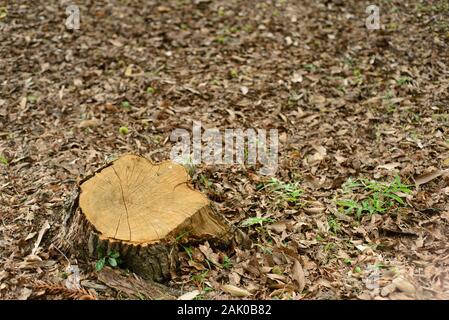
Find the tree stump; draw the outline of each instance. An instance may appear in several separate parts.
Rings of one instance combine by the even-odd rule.
[[[156,164],[142,157],[133,155],[125,155],[102,168],[82,181],[65,215],[59,241],[59,246],[77,255],[97,256],[99,252],[119,253],[124,265],[144,278],[159,281],[169,279],[176,269],[177,263],[176,258],[179,243],[204,241],[205,240],[224,245],[230,244],[237,230],[230,225],[223,217],[219,217],[208,199],[201,193],[191,188],[188,182],[188,175],[184,167],[169,161]]]

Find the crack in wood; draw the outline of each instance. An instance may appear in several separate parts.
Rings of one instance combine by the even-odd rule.
[[[121,190],[123,204],[124,204],[126,214],[127,218],[127,222],[129,231],[129,239],[131,242],[131,230],[129,222],[129,215],[128,210],[125,199],[123,187],[121,180],[121,179],[113,166],[112,167],[112,168],[117,177],[119,181],[119,185]],[[114,237],[116,237],[118,230],[118,229],[120,225],[122,213],[119,218],[119,222],[118,222]]]

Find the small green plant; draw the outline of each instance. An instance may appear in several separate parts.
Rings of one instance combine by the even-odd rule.
[[[222,266],[224,269],[228,269],[232,268],[233,264],[229,257],[226,254],[223,258]]]
[[[0,7],[0,20],[6,18],[8,14],[8,10],[7,7]]]
[[[187,171],[190,176],[192,177],[195,175],[197,167],[195,163],[193,161],[191,156],[187,156],[189,157],[184,158],[182,162],[182,164]]]
[[[384,104],[387,105],[389,110],[391,110],[395,109],[394,103],[392,103],[392,99],[394,98],[394,93],[392,91],[388,91],[382,98]]]
[[[187,230],[183,230],[175,239],[176,242],[178,243],[185,237],[190,234],[190,231]]]
[[[300,196],[303,194],[303,190],[299,188],[299,184],[298,182],[292,183],[287,183],[280,181],[279,180],[275,178],[271,178],[271,179],[267,184],[273,191],[281,195],[286,201],[295,203],[299,201]]]
[[[335,234],[335,233],[339,233],[338,232],[341,228],[339,223],[335,218],[331,217],[328,219],[328,223],[330,231]]]
[[[8,162],[7,158],[2,155],[0,155],[0,164],[7,165],[8,163]]]
[[[243,30],[248,33],[251,33],[253,31],[253,27],[251,25],[247,24],[245,26],[244,24]]]
[[[234,34],[238,32],[239,30],[240,29],[236,26],[230,26],[232,27],[228,27],[226,31],[229,33]]]
[[[385,100],[392,100],[390,99],[394,98],[394,92],[390,90],[391,91],[386,92],[384,96],[382,98]]]
[[[351,57],[346,57],[343,59],[343,63],[348,66],[352,68],[353,67],[358,63]]]
[[[242,228],[243,227],[249,227],[255,225],[263,226],[263,224],[268,223],[273,223],[275,220],[271,218],[259,217],[251,217],[246,219],[241,223]]]
[[[122,101],[121,106],[122,108],[127,110],[131,109],[130,103],[129,102],[125,100],[126,101]]]
[[[220,84],[221,84],[219,79],[216,78],[212,80],[211,83],[212,84],[216,86],[220,86]]]
[[[203,185],[205,186],[203,187],[209,188],[211,187],[213,183],[210,181],[208,179],[205,175],[201,174],[199,178],[200,183]]]
[[[207,275],[209,272],[209,270],[206,270],[200,274],[192,275],[191,278],[194,283],[199,287],[203,287],[202,286],[205,280]]]
[[[148,88],[147,86],[146,92],[150,94],[154,94],[156,90],[155,89],[154,87],[150,86]]]
[[[432,115],[432,119],[438,122],[440,122],[444,124],[449,124],[449,113],[443,113],[441,114],[436,114]]]
[[[342,189],[344,193],[348,193],[353,191],[353,190],[358,188],[362,186],[362,184],[358,179],[354,179],[350,178],[342,185]]]
[[[219,8],[217,13],[219,17],[221,17],[225,16],[225,12],[223,8],[219,7],[221,8]]]
[[[33,103],[35,103],[38,99],[39,98],[35,95],[31,94],[27,96],[27,101]]]
[[[120,254],[117,252],[109,252],[106,254],[100,249],[98,249],[99,259],[96,263],[95,268],[97,272],[101,271],[106,265],[113,267],[119,266],[117,265],[121,263],[120,257]]]
[[[127,135],[129,133],[129,129],[126,127],[123,126],[119,128],[119,133],[123,135]]]
[[[410,186],[403,184],[397,175],[391,183],[379,182],[374,180],[364,179],[360,179],[354,180],[350,179],[342,186],[343,194],[354,194],[354,191],[361,190],[365,191],[366,195],[360,200],[348,199],[348,198],[336,200],[336,205],[346,213],[351,214],[355,214],[356,218],[360,218],[364,214],[372,215],[376,213],[380,214],[396,206],[406,206],[405,202],[402,198],[404,194],[408,194],[412,192]]]
[[[407,85],[412,83],[412,79],[410,77],[404,76],[405,77],[400,77],[400,78],[396,80],[397,85],[402,86]]]
[[[436,24],[436,30],[437,30],[441,32],[445,32],[449,31],[449,23],[445,21],[437,21]]]
[[[215,40],[218,43],[222,45],[226,43],[227,41],[227,37],[222,35],[218,36],[217,36]]]
[[[233,69],[229,71],[229,76],[234,79],[235,78],[239,77],[238,76],[238,71],[235,69]]]
[[[441,1],[430,2],[428,2],[432,4],[417,4],[417,5],[416,9],[421,12],[426,13],[446,12],[448,12],[449,10],[449,2],[446,0],[439,0]]]
[[[191,247],[187,246],[182,246],[187,255],[188,255],[189,259],[193,259],[193,249]]]
[[[272,249],[266,246],[264,246],[260,244],[256,243],[255,246],[259,247],[265,255],[266,254],[270,254],[271,256],[272,252]]]
[[[360,69],[356,68],[353,70],[353,74],[354,80],[351,82],[354,84],[359,84],[363,83],[363,76]]]
[[[214,289],[210,287],[205,287],[203,290],[204,293],[207,293],[213,291]]]
[[[314,64],[304,64],[303,67],[306,71],[311,72],[315,72],[317,68],[316,67]]]
[[[294,91],[293,91],[291,92],[290,92],[287,103],[291,106],[295,105],[297,102],[301,97],[301,95]]]

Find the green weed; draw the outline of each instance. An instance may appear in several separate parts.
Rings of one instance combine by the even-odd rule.
[[[233,264],[229,257],[226,254],[223,259],[222,266],[224,269],[228,269],[232,268]]]
[[[150,94],[154,94],[156,90],[154,87],[149,86],[148,88],[147,86],[146,92]]]
[[[412,83],[412,78],[405,76],[404,77],[400,77],[400,78],[396,80],[397,85],[402,86],[407,85]]]
[[[270,189],[276,193],[280,194],[284,200],[295,203],[299,201],[301,195],[303,194],[303,189],[299,188],[299,184],[298,182],[290,183],[286,183],[279,180],[275,178],[271,178],[271,179],[267,184],[267,185]]]
[[[7,7],[0,7],[0,20],[6,18],[8,15],[8,11]]]
[[[121,102],[121,107],[126,110],[130,110],[131,108],[129,101],[125,101],[127,100]]]
[[[238,70],[234,69],[231,69],[229,72],[229,76],[233,79],[238,77]]]
[[[206,270],[200,274],[196,274],[191,276],[191,280],[199,287],[203,287],[202,286],[205,280],[207,275],[209,272],[209,270]]]
[[[217,36],[215,40],[218,43],[222,45],[226,43],[227,41],[227,37],[222,35],[218,36]]]
[[[182,246],[184,250],[189,257],[189,259],[193,259],[193,249],[191,247],[187,246]]]
[[[335,218],[331,217],[329,217],[328,221],[329,229],[333,234],[338,233],[339,230],[340,232],[341,227],[339,223]]]
[[[195,175],[197,168],[196,164],[193,161],[192,157],[190,156],[186,157],[188,158],[183,159],[181,164],[183,165],[190,177],[192,177]]]
[[[273,223],[275,220],[271,218],[257,217],[251,217],[246,219],[241,223],[242,228],[243,227],[249,227],[255,225],[263,226],[263,224],[268,223]]]
[[[210,181],[208,179],[205,175],[201,174],[199,178],[199,182],[203,185],[204,185],[205,188],[209,188],[211,187],[213,183]]]
[[[399,177],[395,177],[395,179],[390,183],[381,182],[367,179],[359,179],[355,180],[349,179],[342,187],[344,194],[354,194],[355,191],[364,191],[368,194],[360,200],[348,199],[349,198],[339,199],[336,202],[337,206],[347,214],[354,214],[359,219],[364,214],[372,215],[375,214],[381,214],[396,206],[405,206],[407,205],[403,199],[404,194],[408,194],[412,192],[409,186],[402,183]]]
[[[317,68],[314,64],[304,64],[303,66],[304,70],[308,71],[309,72],[314,72],[318,69]]]
[[[95,268],[97,272],[101,271],[106,265],[108,265],[112,267],[116,267],[117,266],[121,263],[120,254],[117,252],[109,252],[105,254],[104,254],[103,250],[97,248],[98,252],[98,260],[96,263]]]
[[[8,161],[6,157],[2,155],[0,155],[0,164],[7,165],[8,163]]]
[[[123,126],[119,128],[119,133],[122,135],[127,135],[129,133],[129,129],[127,127]]]
[[[264,254],[269,254],[271,255],[272,253],[272,249],[270,248],[257,243],[256,242],[255,246],[259,247],[262,251]]]

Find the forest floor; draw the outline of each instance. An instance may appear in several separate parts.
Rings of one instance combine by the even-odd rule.
[[[78,298],[87,295],[101,299],[132,298],[131,294],[99,279],[94,261],[81,261],[62,255],[51,241],[61,223],[61,211],[78,181],[108,161],[124,153],[138,153],[157,161],[168,159],[174,143],[168,138],[176,127],[191,130],[193,121],[201,121],[203,128],[279,130],[279,162],[275,178],[261,175],[256,165],[196,165],[191,182],[211,198],[224,216],[247,233],[254,245],[224,253],[205,244],[181,251],[179,273],[167,284],[184,292],[199,290],[196,299],[233,299],[237,294],[257,299],[449,299],[449,1],[379,1],[381,30],[367,30],[365,23],[369,1],[317,1],[201,0],[139,1],[80,1],[80,30],[68,30],[65,26],[67,1],[28,1],[0,2],[0,298],[45,299]],[[128,134],[119,133],[119,127],[128,127]],[[223,291],[223,284],[234,285]]]

